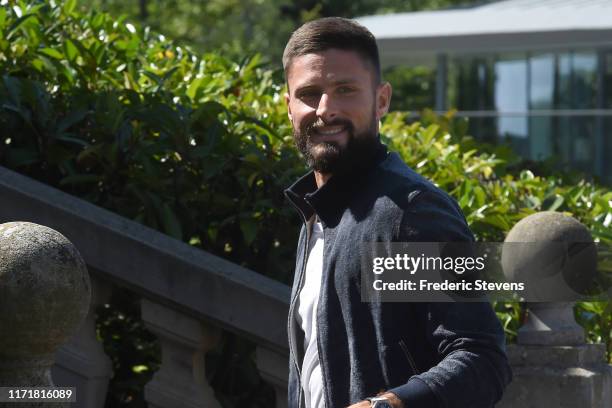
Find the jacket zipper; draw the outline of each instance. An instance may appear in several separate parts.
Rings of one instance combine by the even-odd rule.
[[[296,370],[298,382],[298,407],[302,407],[302,394],[301,371],[296,358],[297,356],[294,340],[294,335],[293,326],[295,302],[301,291],[304,281],[304,274],[308,254],[308,250],[311,233],[310,228],[307,221],[300,211],[298,211],[302,217],[303,222],[306,227],[306,238],[304,250],[303,260],[298,283],[298,287],[290,303],[288,324],[287,328],[289,335],[289,344],[290,350],[294,357],[293,360]]]
[[[416,370],[416,365],[409,351],[407,346],[403,340],[400,340],[399,343],[400,347],[408,362],[413,373],[413,375],[417,375],[418,373],[417,368]]]
[[[321,373],[323,389],[324,402],[324,406],[327,407],[327,384],[325,374],[326,370],[325,369],[323,360],[320,353],[321,347],[321,338],[319,326],[319,321],[318,316],[321,305],[320,299],[321,293],[321,289],[323,288],[324,272],[322,270],[321,279],[320,289],[319,296],[319,301],[317,305],[316,315],[317,335],[317,351],[319,358],[319,363],[321,367]],[[325,248],[325,227],[323,230],[323,242]],[[323,256],[325,252],[323,248]]]

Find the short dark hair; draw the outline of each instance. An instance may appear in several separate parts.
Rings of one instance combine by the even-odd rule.
[[[352,20],[339,17],[325,17],[306,23],[293,32],[285,48],[283,55],[283,66],[286,79],[293,58],[307,54],[321,52],[330,49],[338,49],[357,52],[363,59],[371,64],[374,70],[374,79],[378,84],[381,80],[381,74],[379,54],[375,38],[369,30],[360,24]]]

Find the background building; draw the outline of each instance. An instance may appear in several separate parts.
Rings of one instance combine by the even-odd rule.
[[[357,19],[374,33],[379,44],[383,66],[412,65],[427,65],[435,69],[435,104],[438,111],[457,108],[460,115],[470,118],[470,133],[480,139],[500,141],[505,139],[525,158],[539,160],[555,157],[561,165],[596,175],[605,183],[612,183],[612,60],[612,0],[507,0],[460,9],[393,14],[364,17]]]

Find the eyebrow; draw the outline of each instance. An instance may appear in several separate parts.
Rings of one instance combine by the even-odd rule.
[[[334,86],[352,84],[359,82],[355,79],[351,78],[348,78],[344,79],[340,79],[332,82],[333,87]],[[320,88],[316,85],[312,84],[306,84],[302,86],[298,86],[295,90],[296,93],[313,88]]]

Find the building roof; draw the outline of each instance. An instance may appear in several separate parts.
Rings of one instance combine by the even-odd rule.
[[[379,43],[383,62],[387,63],[408,62],[408,58],[430,58],[440,53],[457,53],[511,50],[527,50],[608,45],[612,46],[612,0],[506,0],[468,8],[370,16],[355,19],[373,32]]]

